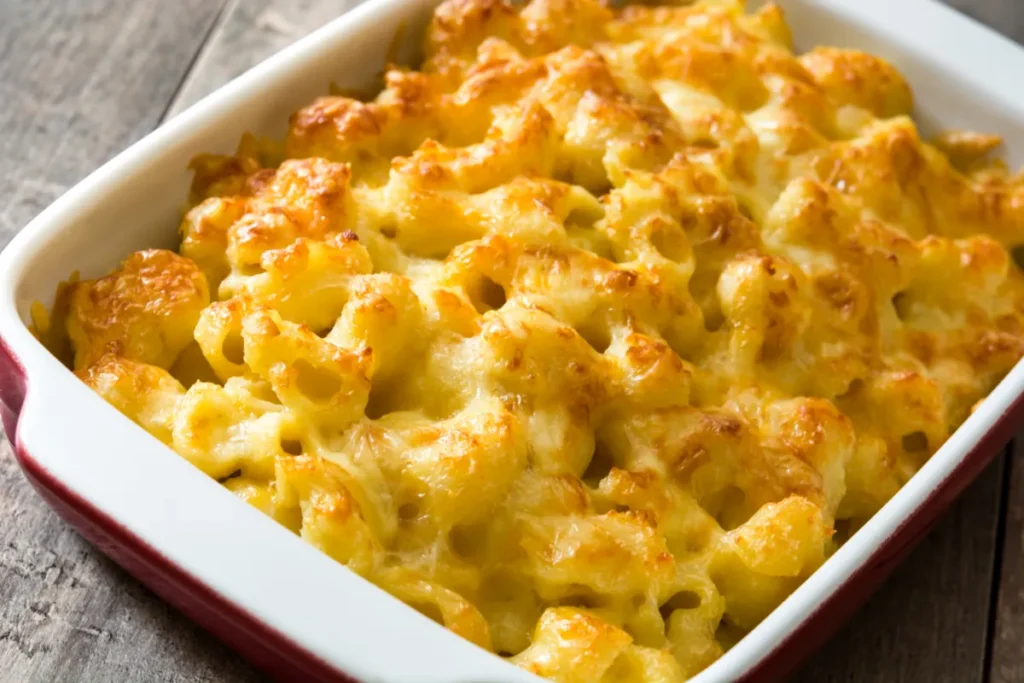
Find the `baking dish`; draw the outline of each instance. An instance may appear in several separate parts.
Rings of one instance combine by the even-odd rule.
[[[25,229],[0,258],[0,386],[4,423],[26,475],[52,505],[85,535],[159,593],[270,672],[287,679],[394,681],[520,681],[537,679],[464,642],[342,568],[233,497],[92,394],[34,340],[24,325],[32,300],[48,300],[58,281],[75,269],[89,277],[110,268],[128,251],[172,243],[178,208],[190,182],[185,164],[198,151],[230,151],[242,130],[281,134],[287,113],[325,90],[329,81],[351,89],[371,83],[397,30],[413,37],[434,3],[429,0],[374,0],[319,31],[233,83],[146,138],[72,190]],[[1024,393],[1024,369],[1018,366],[918,474],[889,504],[756,630],[695,680],[778,679],[826,635],[887,573],[1009,436]],[[918,94],[918,119],[925,129],[963,127],[1001,134],[1012,142],[1023,139],[1024,98],[1015,92],[1014,73],[1024,66],[1024,53],[1014,45],[929,0],[907,0],[892,7],[880,0],[783,0],[799,45],[830,44],[863,48],[891,59],[907,76]],[[1009,162],[1020,165],[1024,150],[1010,144]],[[61,418],[59,428],[48,422],[51,415]]]

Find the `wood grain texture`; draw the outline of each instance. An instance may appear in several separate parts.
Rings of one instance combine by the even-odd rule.
[[[1024,683],[1024,437],[1017,439],[1008,462],[1006,509],[1000,567],[997,574],[998,582],[995,620],[991,646],[990,680],[994,683]]]
[[[78,2],[3,0],[0,4],[0,198],[0,246],[51,201],[95,167],[153,128],[158,123],[213,23],[221,4],[220,0],[181,0],[171,12],[160,3],[125,0],[85,0]]]
[[[225,0],[182,0],[173,6],[153,0],[90,0],[73,4],[56,0],[0,0],[0,198],[0,247],[46,204],[87,172],[159,123],[165,113],[173,114],[272,53],[354,5],[360,0]],[[0,535],[0,649],[0,681],[126,681],[259,681],[258,673],[160,601],[74,534],[37,498],[17,472],[8,445],[0,440],[0,512],[5,520]],[[1000,503],[1004,464],[997,462],[975,483],[892,579],[797,677],[800,682],[984,681],[993,576],[996,572]],[[999,617],[991,650],[992,681],[1024,681],[1024,502],[1010,506],[1008,542],[1002,554]],[[947,0],[952,5],[1020,40],[1024,37],[1024,3],[1019,0]],[[1024,464],[1010,469],[1017,498],[1024,498]]]
[[[945,515],[933,531],[855,617],[817,653],[796,679],[801,683],[823,683],[915,681],[934,683],[980,683],[985,677],[991,586],[994,567],[1004,457],[994,461]]]
[[[1019,0],[940,0],[946,4],[991,27],[1003,34],[1019,42],[1024,41],[1024,3]]]
[[[157,125],[217,17],[221,3],[208,0],[179,0],[173,9],[163,3],[108,0],[66,2],[0,1],[0,198],[0,246],[55,197],[101,163]],[[0,662],[0,680],[15,682],[91,681],[172,682],[253,680],[252,671],[229,651],[152,595],[63,524],[31,490],[18,470],[6,440],[0,439]]]
[[[230,0],[221,22],[202,51],[193,69],[170,108],[170,116],[176,114],[261,61],[360,3],[361,0]]]

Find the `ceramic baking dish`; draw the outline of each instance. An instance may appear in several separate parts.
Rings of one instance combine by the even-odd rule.
[[[508,683],[539,680],[455,636],[328,558],[232,495],[93,394],[35,340],[25,324],[32,301],[50,301],[57,283],[76,270],[89,277],[109,270],[133,249],[174,244],[180,207],[191,180],[185,166],[195,152],[233,150],[242,131],[281,134],[288,114],[335,84],[355,88],[373,81],[400,26],[407,37],[418,36],[435,0],[371,0],[244,75],[131,147],[63,196],[22,231],[0,256],[0,408],[5,428],[28,480],[71,525],[159,594],[271,674],[286,680],[350,680],[407,683]],[[888,573],[949,503],[974,478],[1011,435],[1024,408],[1024,364],[1019,364],[972,416],[891,501],[762,624],[694,681],[778,680],[825,639]],[[961,127],[1003,135],[1008,141],[1008,159],[1015,167],[1024,163],[1024,49],[931,0],[782,0],[800,47],[828,44],[862,48],[886,56],[906,74],[917,95],[919,123],[926,129]],[[402,58],[416,59],[411,42]]]

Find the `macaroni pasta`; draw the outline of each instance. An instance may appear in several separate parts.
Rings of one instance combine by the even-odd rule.
[[[438,8],[426,34],[422,70],[389,69],[377,98],[322,97],[292,115],[287,139],[274,144],[245,136],[236,156],[199,155],[179,253],[152,249],[131,255],[111,275],[62,286],[52,316],[37,315],[38,334],[102,397],[213,478],[327,554],[465,638],[539,675],[561,682],[683,681],[711,663],[769,613],[908,480],[1023,354],[1024,281],[1010,254],[1024,239],[1024,180],[987,158],[999,138],[958,131],[924,142],[911,120],[912,91],[892,65],[867,53],[824,46],[796,55],[780,8],[772,3],[747,15],[740,0],[703,0],[687,6],[610,8],[592,0],[449,0]]]

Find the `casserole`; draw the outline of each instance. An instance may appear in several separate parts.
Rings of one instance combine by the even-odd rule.
[[[241,518],[241,512],[233,510],[229,512],[226,508],[222,510],[215,507],[212,501],[209,508],[198,494],[200,487],[184,486],[184,480],[172,481],[166,478],[164,471],[157,469],[158,456],[154,451],[152,463],[148,457],[142,459],[137,452],[132,456],[136,459],[130,463],[123,462],[114,455],[107,460],[98,455],[85,460],[79,458],[72,463],[54,460],[50,466],[51,474],[58,469],[67,468],[65,475],[65,481],[78,468],[76,476],[83,477],[80,481],[76,479],[74,485],[77,491],[86,500],[77,502],[81,503],[105,506],[112,511],[107,513],[119,520],[128,531],[133,531],[147,540],[152,545],[159,548],[165,548],[164,552],[169,555],[172,561],[187,570],[193,564],[193,573],[199,574],[202,581],[221,593],[229,593],[238,591],[241,587],[237,583],[233,583],[230,589],[223,585],[223,576],[218,586],[218,577],[212,567],[207,567],[211,557],[217,554],[210,548],[200,548],[199,558],[189,553],[195,548],[177,548],[174,542],[176,533],[183,533],[188,527],[188,521],[193,518],[197,524],[206,519],[225,519],[238,536],[245,538],[242,527],[235,525],[235,517]],[[77,224],[68,228],[64,235],[65,239],[48,252],[45,256],[49,257],[55,253],[59,255],[62,250],[65,258],[73,252],[82,252],[82,258],[76,260],[66,259],[62,264],[45,266],[39,263],[35,263],[30,276],[20,283],[21,287],[18,293],[23,297],[23,301],[44,297],[42,291],[48,283],[51,289],[54,283],[52,279],[47,283],[42,283],[40,279],[45,272],[54,273],[67,272],[75,267],[88,275],[98,270],[98,266],[105,268],[111,264],[107,253],[99,254],[94,250],[87,255],[83,249],[78,249],[77,244],[83,243],[83,235],[87,235],[87,230],[83,227],[90,224],[94,226],[113,223],[118,211],[129,212],[133,220],[144,227],[151,226],[153,235],[159,227],[160,215],[154,211],[133,211],[130,205],[131,199],[135,201],[147,201],[152,193],[145,185],[157,179],[161,179],[160,184],[165,191],[164,196],[172,195],[167,186],[173,187],[174,183],[170,180],[163,180],[159,174],[152,173],[150,168],[137,168],[138,174],[128,174],[124,191],[126,195],[135,192],[134,197],[119,206],[112,201],[104,205],[102,202],[80,204],[76,206],[69,204],[70,200],[66,200],[55,207],[51,214],[58,213],[58,208],[76,210],[83,214],[77,217],[81,220]],[[964,454],[964,445],[978,445],[974,443],[980,438],[980,433],[975,431],[973,436],[963,436],[965,431],[971,435],[970,427],[973,423],[976,427],[981,419],[981,428],[990,427],[995,421],[995,416],[1005,411],[1007,407],[1006,402],[1013,397],[1012,389],[1007,389],[1008,382],[1011,386],[1016,375],[1012,375],[982,406],[971,421],[946,446],[915,480],[915,482],[923,478],[926,471],[934,474],[939,466],[935,465],[935,461],[944,462],[948,465],[955,464],[955,459],[949,452],[957,453],[955,449],[951,451],[951,444],[958,444],[960,457]],[[132,497],[129,493],[117,501],[113,500],[114,495],[110,490],[115,490],[120,486],[135,486],[140,489],[145,476],[152,479],[156,474],[160,481],[166,483],[168,490],[180,489],[198,492],[196,496],[191,496],[187,508],[176,499],[164,500],[155,500],[150,496],[145,496],[145,505],[150,508],[146,513],[139,511],[133,511],[122,506],[127,505],[126,500]],[[165,154],[158,160],[148,158],[144,155],[131,157],[125,163],[129,165],[133,159],[143,165],[147,161],[162,164],[166,162],[169,166],[173,165],[174,154],[180,152],[191,153],[199,149],[218,148],[207,141],[198,141],[195,135],[187,144],[169,145],[161,151]],[[284,625],[294,633],[297,627],[300,631],[305,628],[301,638],[288,634],[297,640],[304,640],[303,645],[314,644],[315,638],[310,639],[309,629],[318,629],[317,625],[311,623],[307,615],[290,613],[275,614],[271,624],[280,628]],[[35,394],[30,394],[27,403],[22,426],[28,436],[16,441],[20,453],[24,450],[32,450],[32,435],[36,433],[38,427],[32,428],[32,419],[35,414],[38,420],[38,411],[33,412],[32,407],[37,399]],[[820,17],[814,18],[812,10],[816,6],[810,5],[804,8],[794,2],[791,12],[797,25],[797,33],[800,34],[800,20],[798,16],[811,17],[820,30],[828,28],[830,24],[826,21],[827,17]],[[1005,123],[997,116],[993,116],[993,121],[984,121],[979,117],[975,117],[969,122],[969,126],[994,131],[1013,137],[1013,130],[999,125]],[[249,115],[259,113],[259,106],[246,112],[247,116],[236,116],[230,122],[231,130],[237,132],[238,127],[249,129],[266,130],[256,122],[248,126],[245,122],[245,118]],[[365,676],[368,670],[361,667],[359,662],[349,653],[344,653],[344,668],[360,676]],[[136,244],[133,240],[137,237],[142,240],[143,235],[134,235],[130,238],[125,235],[125,242],[119,245],[119,253],[145,245],[150,246],[154,244],[156,240],[146,240],[141,244]],[[130,437],[128,431],[125,431],[125,451],[138,449],[140,453],[148,450],[143,443],[134,441],[138,436]],[[900,63],[901,56],[897,50],[894,54],[885,54],[895,61],[909,73],[912,81],[918,82],[922,79],[915,80],[913,69],[919,67],[917,63],[905,64]],[[88,473],[97,471],[97,465],[106,466],[101,470],[113,481],[95,482],[96,477],[91,481],[86,481]],[[253,610],[266,610],[273,601],[265,599],[258,604],[248,600],[242,600],[243,605]],[[864,533],[858,535],[862,551],[878,550],[878,546],[872,548],[870,535],[866,534],[867,526]],[[55,230],[38,229],[35,233],[40,240],[37,245],[45,244],[46,239],[53,236]],[[36,440],[41,450],[52,450],[59,446],[59,441],[46,446],[46,439],[50,437],[38,436]],[[716,665],[710,669],[706,675],[710,676],[717,670],[721,670],[715,675],[733,677],[728,670]],[[388,671],[381,674],[387,679],[407,679],[403,673],[396,671]],[[37,465],[41,464],[36,460],[34,466],[31,458],[26,458],[27,469],[33,470],[30,475],[39,473],[42,469]],[[448,670],[444,672],[444,680],[452,680],[458,678],[459,672]],[[326,614],[333,614],[336,610],[332,605],[325,605],[321,601],[316,604],[321,606]],[[730,655],[734,666],[744,667],[750,664],[751,660],[744,664],[740,658]],[[76,408],[75,412],[79,417],[88,415],[90,411],[86,409],[83,402],[83,407]],[[805,606],[796,608],[796,614],[805,616],[810,611]],[[922,4],[920,8],[914,6],[913,11],[918,14],[927,11],[929,6]],[[325,652],[323,656],[332,657],[343,656],[335,653],[339,648],[333,647],[330,652]],[[467,665],[472,664],[472,660],[468,652],[459,664]],[[420,663],[432,671],[439,671],[429,660]],[[842,571],[843,564],[839,564],[840,569],[836,570],[837,563],[834,559],[829,565],[833,570],[833,577],[836,571]],[[949,121],[944,117],[942,121],[943,125],[959,125],[951,116]],[[168,529],[162,519],[174,519],[173,530]],[[128,479],[133,472],[133,467],[139,474],[137,481],[133,482]],[[513,680],[513,672],[502,673],[502,680]],[[100,443],[84,444],[90,449],[103,447]],[[128,557],[123,560],[129,563],[140,561],[138,557]],[[74,395],[75,390],[68,386],[67,393],[63,396],[69,397]],[[257,578],[256,573],[250,570],[246,580]],[[226,96],[213,102],[222,105],[228,100]],[[356,621],[364,622],[368,619],[373,622],[369,617],[354,617]],[[914,526],[903,526],[903,532],[914,531]],[[857,567],[857,555],[853,555],[851,567]],[[372,613],[379,619],[382,612],[373,608]],[[417,654],[403,641],[403,646],[407,647],[411,656]],[[278,578],[272,582],[275,586],[283,584],[282,579]],[[155,145],[156,141],[164,139],[158,133],[151,144]],[[305,620],[303,624],[294,621],[288,622],[289,616],[293,619]],[[301,560],[301,556],[297,554],[290,554],[297,562]],[[363,636],[371,630],[363,623]],[[303,564],[302,576],[307,577],[309,573]],[[837,42],[823,36],[820,42]],[[14,395],[10,402],[18,404],[18,396]],[[206,112],[215,108],[212,104],[206,106]],[[294,609],[296,606],[291,597],[288,602]],[[919,500],[915,504],[912,500],[910,506],[919,505],[923,502]],[[273,610],[280,609],[280,605],[274,603]],[[790,621],[788,626],[793,627],[797,621]],[[146,527],[147,519],[152,523],[152,527]],[[266,571],[273,572],[273,567],[267,566]],[[294,88],[289,91],[290,95],[300,88]],[[33,286],[37,288],[33,291],[25,291]],[[360,590],[359,593],[368,595],[366,590]],[[786,628],[776,632],[775,635],[784,632]],[[890,516],[889,521],[900,520]],[[32,377],[33,371],[29,370],[28,377]],[[431,648],[434,653],[440,652],[436,648]],[[93,500],[88,499],[87,493],[92,495]],[[121,549],[115,549],[115,553],[125,551]],[[169,478],[171,470],[168,469],[166,474]],[[111,500],[107,500],[102,496],[110,496]],[[991,436],[995,437],[999,435],[992,432]],[[228,125],[221,121],[221,127]],[[792,605],[792,598],[786,605]],[[402,619],[411,624],[412,620]],[[212,123],[210,129],[217,128]],[[953,481],[954,489],[958,481]],[[237,592],[235,602],[239,602]],[[237,555],[245,554],[238,550]],[[165,590],[174,590],[170,588],[165,586]],[[891,511],[892,504],[886,509]],[[803,35],[812,35],[805,31]],[[886,52],[872,47],[876,51]],[[998,112],[998,108],[994,106],[994,111]],[[742,650],[742,644],[736,651]],[[342,595],[342,602],[347,597]],[[812,596],[813,604],[817,602]],[[229,88],[228,92],[236,92]],[[33,277],[35,284],[24,284],[33,282]],[[756,640],[752,648],[757,646]],[[198,115],[192,113],[193,118]],[[24,244],[24,240],[17,243]],[[37,250],[36,255],[42,253]],[[965,463],[958,463],[963,467]],[[762,631],[762,636],[767,635]],[[491,666],[490,661],[486,666]],[[764,637],[761,644],[764,645]],[[61,269],[60,265],[66,266]],[[105,492],[104,486],[108,487]],[[736,664],[737,660],[742,663]],[[482,660],[480,665],[484,666]],[[907,488],[914,488],[913,485]],[[94,183],[99,182],[94,179]],[[932,483],[936,483],[933,478]],[[768,635],[772,635],[769,630]],[[290,630],[285,628],[281,630]]]

